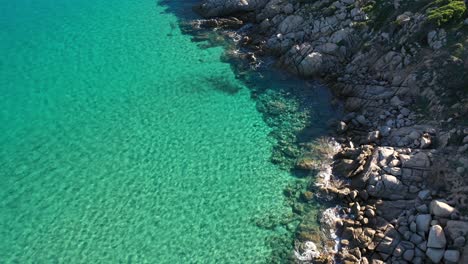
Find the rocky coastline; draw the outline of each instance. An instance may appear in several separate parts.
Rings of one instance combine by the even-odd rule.
[[[468,104],[468,24],[465,2],[461,0],[379,1],[355,0],[202,0],[196,9],[205,19],[193,21],[187,25],[187,30],[216,30],[236,39],[230,59],[247,61],[248,66],[255,67],[264,55],[277,58],[277,66],[304,78],[318,78],[328,85],[344,106],[345,114],[332,124],[337,128],[332,147],[325,147],[321,152],[324,164],[316,164],[312,156],[300,149],[293,160],[296,169],[318,172],[313,187],[301,194],[302,200],[312,200],[310,196],[333,197],[341,206],[333,210],[336,215],[326,221],[334,231],[338,239],[337,243],[312,241],[306,230],[297,230],[295,241],[295,252],[289,261],[303,263],[468,263],[468,247],[465,240],[468,233],[468,130],[467,122]],[[436,13],[451,9],[451,16]],[[197,36],[203,41],[208,35]]]

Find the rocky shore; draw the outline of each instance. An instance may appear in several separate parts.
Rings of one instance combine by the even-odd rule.
[[[364,0],[203,0],[197,8],[198,12],[206,18],[189,24],[194,29],[234,30],[237,48],[247,52],[235,52],[230,55],[249,61],[252,66],[257,65],[265,55],[276,57],[278,66],[302,77],[321,79],[344,104],[345,116],[335,122],[337,147],[328,153],[331,173],[319,173],[313,189],[318,197],[335,196],[341,207],[331,219],[339,243],[325,243],[317,248],[318,241],[311,241],[306,230],[297,230],[295,263],[468,263],[468,247],[465,241],[468,230],[468,128],[467,124],[468,104],[468,24],[465,1],[461,0],[421,0],[417,1],[381,0],[370,1]],[[303,153],[293,155],[296,168],[303,170],[324,169],[326,164],[316,164]],[[306,197],[313,195],[309,189]]]

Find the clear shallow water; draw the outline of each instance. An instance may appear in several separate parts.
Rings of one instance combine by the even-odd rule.
[[[0,185],[0,263],[253,263],[267,259],[271,249],[265,241],[272,235],[283,230],[269,231],[256,227],[255,220],[270,215],[281,215],[291,211],[283,202],[282,190],[293,178],[269,162],[274,141],[267,135],[272,131],[262,120],[248,89],[236,79],[229,65],[220,61],[221,48],[201,49],[178,29],[176,17],[167,13],[153,0],[129,1],[91,0],[19,0],[2,3],[0,17]]]
[[[268,214],[282,214],[289,210],[284,206],[281,191],[291,177],[268,162],[273,142],[268,138],[269,128],[264,124],[246,87],[236,81],[229,65],[220,62],[221,48],[201,50],[178,30],[176,17],[165,13],[153,0],[133,1],[79,1],[20,0],[5,2],[1,12],[1,36],[0,159],[0,260],[4,263],[104,263],[180,263],[251,262],[267,257],[270,251],[264,240],[272,233],[255,226],[254,219]],[[241,89],[232,95],[219,90],[219,84]]]

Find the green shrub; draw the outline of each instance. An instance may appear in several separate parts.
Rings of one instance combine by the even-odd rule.
[[[429,10],[427,14],[428,14],[428,20],[438,26],[459,20],[462,18],[466,11],[466,5],[464,0],[436,0],[435,4],[443,5],[433,9]]]

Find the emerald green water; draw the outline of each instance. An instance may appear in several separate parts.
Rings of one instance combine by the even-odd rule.
[[[3,1],[0,13],[0,232],[0,263],[251,263],[264,261],[272,250],[265,241],[276,232],[262,229],[255,225],[255,220],[271,214],[280,215],[291,211],[284,205],[282,190],[292,177],[269,162],[273,141],[268,135],[270,131],[257,111],[247,88],[236,79],[229,65],[220,61],[221,48],[201,49],[178,29],[176,16],[167,13],[153,0],[130,1],[90,0],[17,0]],[[224,88],[240,89],[237,93],[226,93]]]

